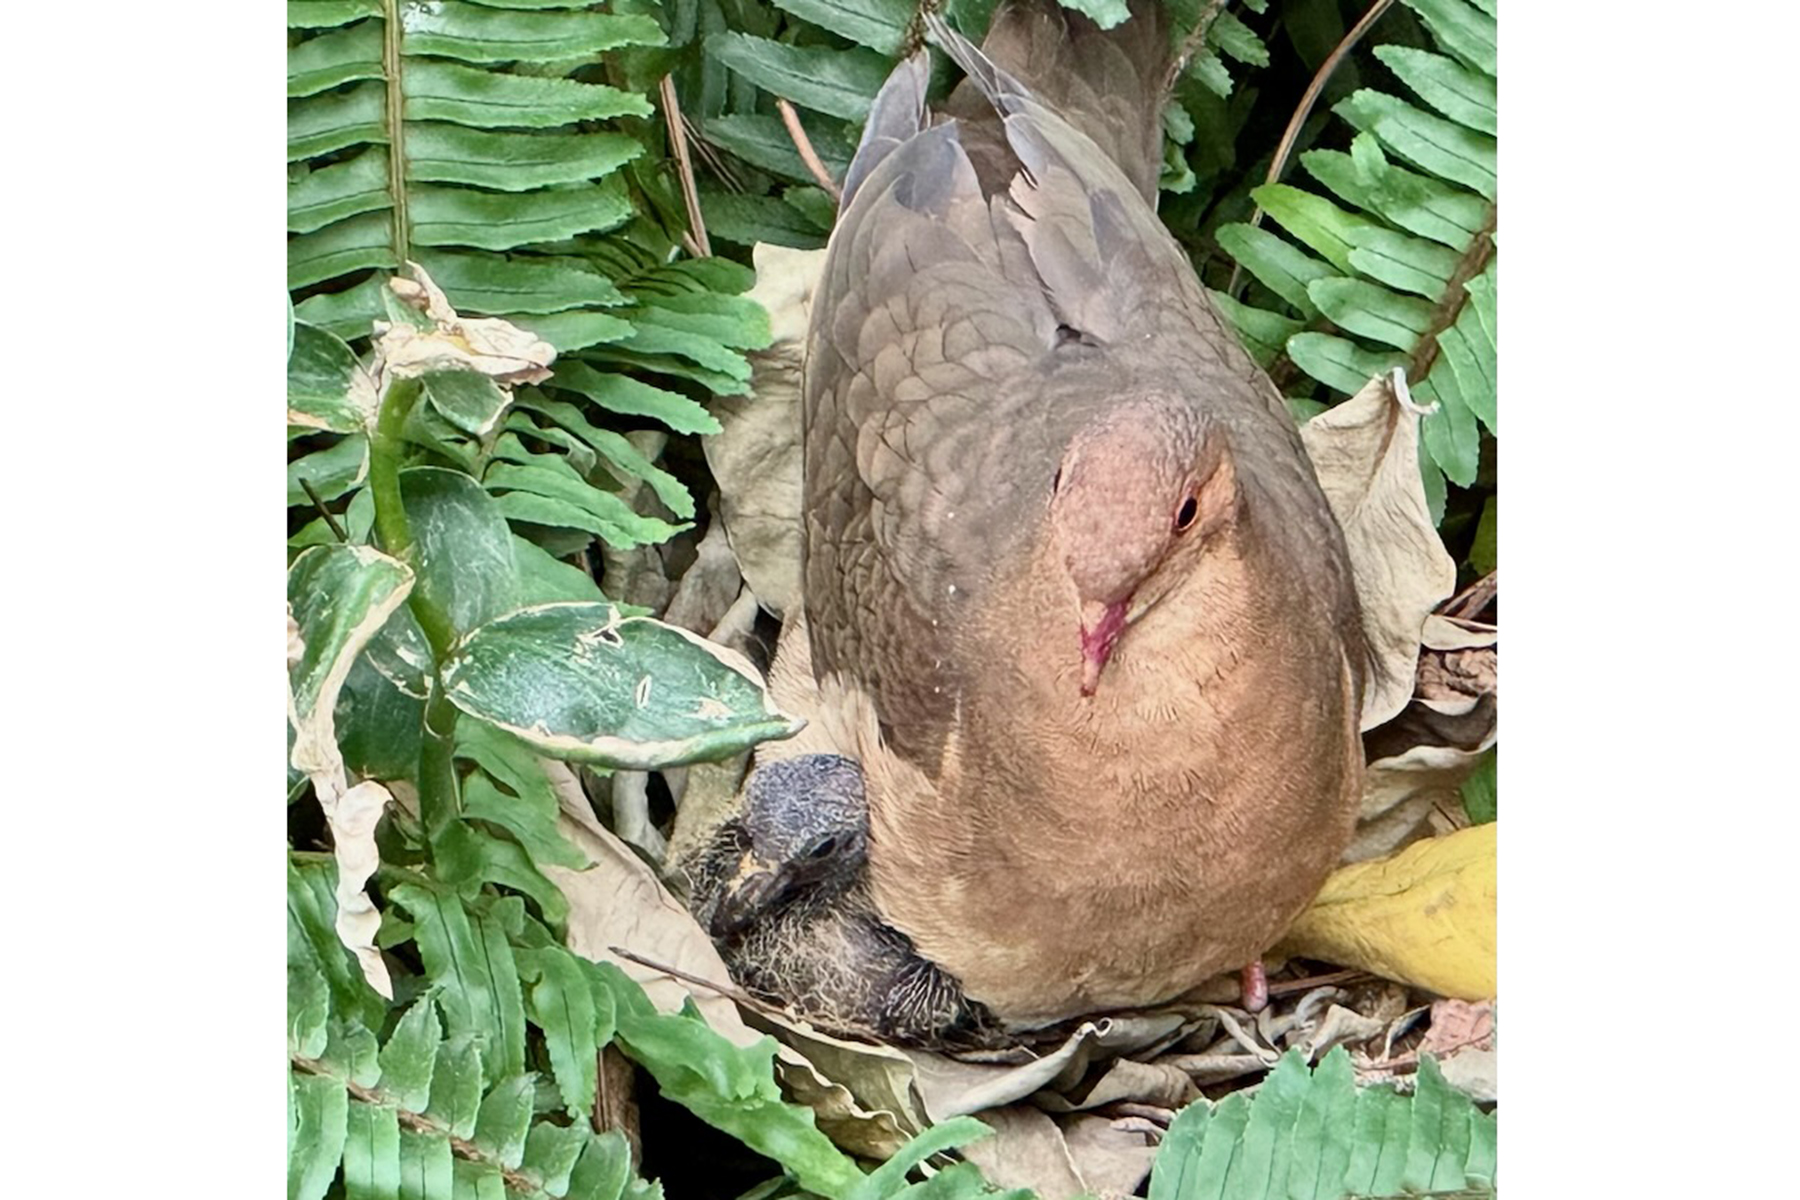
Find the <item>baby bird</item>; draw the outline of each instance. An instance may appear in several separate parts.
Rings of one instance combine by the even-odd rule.
[[[690,909],[712,936],[735,980],[749,991],[783,1005],[819,1027],[913,1045],[967,1046],[992,1044],[999,1029],[982,1007],[967,1000],[955,979],[918,956],[910,940],[878,919],[867,891],[868,816],[862,771],[853,760],[826,753],[762,764],[750,775],[742,812],[716,829],[711,840],[682,866],[689,883]]]

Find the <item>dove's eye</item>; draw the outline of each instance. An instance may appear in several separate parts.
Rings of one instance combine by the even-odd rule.
[[[1176,514],[1174,528],[1177,533],[1186,532],[1195,522],[1198,510],[1197,499],[1193,494],[1189,494],[1184,499]]]
[[[829,857],[837,848],[837,838],[829,837],[812,846],[807,855],[808,860],[817,861]]]

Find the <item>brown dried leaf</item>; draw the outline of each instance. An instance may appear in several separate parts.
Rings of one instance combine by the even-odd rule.
[[[424,331],[403,322],[377,322],[376,348],[385,373],[407,379],[438,370],[455,369],[472,370],[489,376],[502,385],[540,382],[550,377],[549,365],[557,354],[553,346],[529,332],[498,318],[468,318],[457,315],[442,292],[416,262],[406,263],[414,278],[394,277],[388,283],[396,295],[431,318],[435,327]]]
[[[1360,727],[1368,731],[1399,713],[1412,697],[1423,622],[1439,602],[1450,596],[1455,586],[1455,564],[1438,537],[1425,500],[1418,462],[1418,410],[1396,389],[1393,376],[1377,376],[1350,400],[1320,414],[1301,428],[1301,437],[1327,498],[1344,531],[1363,617],[1372,668]]]

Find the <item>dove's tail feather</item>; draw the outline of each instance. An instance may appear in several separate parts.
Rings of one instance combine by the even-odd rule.
[[[1101,30],[1093,21],[1050,0],[1009,0],[996,12],[978,56],[1025,87],[1036,98],[1108,152],[1148,203],[1155,207],[1162,156],[1162,115],[1173,52],[1169,26],[1162,6],[1151,0],[1133,0],[1130,19],[1110,30]],[[988,108],[995,79],[982,79],[979,63],[974,70],[954,42],[962,41],[933,18],[934,36],[972,77],[949,99],[945,110],[953,116],[975,116]]]

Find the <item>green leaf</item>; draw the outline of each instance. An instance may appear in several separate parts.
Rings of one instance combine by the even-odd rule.
[[[894,63],[872,50],[859,47],[845,50],[787,45],[735,31],[710,34],[705,43],[706,53],[764,90],[820,112],[854,121],[863,120]],[[1118,5],[1123,10],[1122,0],[1104,0]]]
[[[328,1041],[322,1060],[336,1075],[362,1087],[373,1087],[379,1080],[378,1046],[374,1033],[360,1024],[333,1018],[328,1024]]]
[[[518,957],[524,971],[536,974],[529,992],[531,1017],[543,1032],[554,1078],[566,1108],[582,1119],[591,1114],[595,1102],[598,1013],[586,976],[567,951],[555,946],[537,951],[520,951]]]
[[[290,1075],[294,1120],[288,1159],[288,1200],[321,1200],[333,1179],[343,1155],[347,1129],[348,1095],[343,1081],[335,1078],[296,1072]]]
[[[287,28],[325,28],[343,25],[366,16],[379,16],[383,11],[382,0],[287,0]]]
[[[523,848],[513,841],[500,838],[466,820],[451,820],[437,835],[433,843],[433,858],[442,882],[461,886],[466,894],[473,896],[484,882],[515,890],[535,902],[545,922],[561,930],[567,923],[568,903],[561,891],[540,870]],[[512,980],[510,990],[517,991],[517,980]]]
[[[1491,748],[1478,759],[1474,772],[1463,783],[1460,790],[1465,811],[1471,822],[1477,825],[1491,823],[1497,819],[1497,749]],[[1490,512],[1493,502],[1490,498]]]
[[[363,434],[352,434],[323,449],[315,451],[289,463],[287,467],[287,506],[309,505],[313,502],[302,485],[302,479],[313,485],[322,501],[332,501],[361,485],[366,478],[368,466],[368,441]]]
[[[523,1007],[516,970],[503,928],[466,910],[456,893],[437,884],[408,883],[392,886],[388,896],[415,920],[414,939],[429,978],[439,986],[438,999],[450,1035],[468,1033],[480,1039],[486,1051],[481,1057],[485,1083],[523,1070]],[[433,1105],[439,1100],[434,1078]]]
[[[354,958],[338,937],[334,927],[336,912],[334,894],[336,871],[333,862],[297,862],[290,856],[287,886],[287,952],[290,969],[324,979],[329,992],[331,1010],[339,1019],[356,1021],[368,1027],[379,1027],[385,1015],[386,1003],[368,984]]]
[[[1265,370],[1282,353],[1288,338],[1305,327],[1302,322],[1241,303],[1226,293],[1208,289],[1208,296],[1238,331],[1253,359]]]
[[[1333,1048],[1313,1071],[1311,1087],[1305,1093],[1294,1127],[1293,1156],[1287,1179],[1287,1196],[1337,1196],[1350,1160],[1356,1101],[1354,1069],[1347,1053],[1341,1046]]]
[[[1497,24],[1492,14],[1472,7],[1461,0],[1406,0],[1407,5],[1418,13],[1439,44],[1476,68],[1491,76],[1497,76]]]
[[[829,231],[820,231],[811,219],[777,197],[748,195],[719,191],[701,192],[702,210],[708,231],[713,238],[743,246],[752,246],[763,242],[799,249],[816,249],[825,245]]]
[[[433,55],[477,64],[517,61],[549,63],[594,57],[604,51],[628,45],[658,46],[666,43],[661,29],[650,16],[571,12],[537,15],[448,0],[407,10],[403,46],[406,54]]]
[[[517,567],[513,558],[513,537],[491,496],[474,480],[460,472],[434,467],[416,467],[400,472],[401,496],[414,539],[420,592],[443,611],[460,635],[516,607],[518,591]]]
[[[440,1044],[437,1051],[427,1114],[447,1129],[451,1136],[467,1140],[472,1136],[482,1094],[483,1075],[479,1037],[471,1031],[452,1036]]]
[[[293,324],[293,342],[287,365],[288,423],[345,434],[363,431],[371,416],[376,388],[349,347],[340,337],[301,320]]]
[[[1383,44],[1374,48],[1374,55],[1427,102],[1451,120],[1490,135],[1497,134],[1497,91],[1495,78],[1466,69],[1447,57],[1409,47]]]
[[[593,1136],[591,1130],[578,1123],[568,1126],[560,1126],[541,1121],[532,1125],[528,1134],[522,1166],[524,1171],[542,1181],[543,1190],[551,1196],[567,1195],[573,1170],[581,1154]],[[588,1071],[593,1074],[594,1062],[590,1059]]]
[[[463,788],[464,816],[489,821],[510,832],[530,854],[535,863],[562,866],[578,870],[590,865],[586,856],[557,830],[558,800],[531,750],[508,736],[478,722],[458,727],[456,755],[478,763],[483,770],[470,776]],[[501,792],[494,781],[503,782],[512,792]]]
[[[571,1175],[567,1194],[572,1197],[590,1197],[594,1200],[619,1200],[631,1175],[630,1150],[623,1135],[616,1130],[609,1130],[603,1134],[590,1137],[580,1159]]]
[[[1474,485],[1479,464],[1479,431],[1475,417],[1452,389],[1454,385],[1437,377],[1442,373],[1434,372],[1432,378],[1411,384],[1414,400],[1422,405],[1436,404],[1438,409],[1422,418],[1420,428],[1422,445],[1451,481],[1465,488]]]
[[[389,186],[388,157],[383,150],[371,148],[347,161],[312,170],[301,178],[290,183],[287,194],[288,230],[298,233],[309,232],[358,214],[391,208],[392,200]]]
[[[590,312],[561,312],[529,317],[512,317],[513,322],[551,344],[561,354],[629,337],[635,330],[629,322],[606,313]]]
[[[407,120],[437,120],[479,128],[544,128],[591,120],[605,120],[625,116],[650,117],[655,111],[642,96],[605,85],[498,73],[445,62],[414,60],[404,77],[404,113]]]
[[[400,1200],[452,1200],[454,1186],[454,1171],[452,1151],[448,1139],[440,1134],[422,1134],[403,1129],[400,1133],[401,1182]]]
[[[784,1102],[773,1075],[774,1040],[765,1037],[749,1047],[739,1047],[709,1028],[697,1013],[674,1015],[654,1012],[639,986],[610,964],[587,963],[587,972],[615,995],[619,1042],[626,1053],[653,1076],[662,1094],[790,1171],[804,1189],[826,1197],[844,1196],[865,1179],[862,1172],[819,1131],[812,1110]]]
[[[972,1116],[962,1116],[951,1118],[924,1130],[862,1180],[849,1194],[848,1200],[880,1200],[901,1190],[905,1184],[907,1174],[916,1166],[933,1156],[991,1136],[995,1130]]]
[[[1490,265],[1488,270],[1465,285],[1470,297],[1451,328],[1439,335],[1439,347],[1452,372],[1465,403],[1497,436],[1497,352],[1494,323],[1496,269]]]
[[[529,539],[515,535],[514,552],[520,575],[520,606],[532,606],[556,602],[604,602],[605,598],[591,575],[583,568],[554,557]]]
[[[349,1105],[346,1137],[343,1154],[344,1194],[347,1200],[391,1200],[399,1195],[401,1176],[400,1145],[398,1115],[395,1107],[357,1102]]]
[[[687,397],[645,384],[626,375],[603,373],[578,360],[563,360],[555,365],[552,385],[583,395],[606,410],[623,415],[652,417],[679,433],[715,434],[721,431],[720,423],[703,407]]]
[[[1251,190],[1251,196],[1270,216],[1306,245],[1316,251],[1341,272],[1348,273],[1353,269],[1349,257],[1358,237],[1371,223],[1341,209],[1327,200],[1285,184],[1266,184]]]
[[[377,82],[368,82],[346,91],[316,96],[289,104],[287,118],[287,157],[290,162],[330,153],[361,143],[384,143],[388,140],[385,121],[385,86]]]
[[[1349,260],[1359,272],[1379,282],[1435,301],[1441,296],[1457,265],[1458,259],[1455,253],[1431,242],[1386,229],[1371,227],[1359,233]]]
[[[1403,351],[1410,351],[1431,325],[1432,305],[1411,297],[1402,296],[1364,280],[1339,278],[1319,280],[1309,286],[1309,294],[1324,316],[1345,330]]]
[[[327,1041],[327,1022],[330,1011],[330,990],[326,979],[315,969],[310,959],[290,960],[288,966],[288,1039],[290,1055],[316,1059],[323,1054]]]
[[[429,1104],[442,1030],[434,1002],[428,995],[414,1002],[401,1017],[379,1054],[381,1090],[402,1108],[415,1113],[424,1113]]]
[[[393,229],[391,217],[383,213],[366,213],[290,239],[287,249],[287,284],[290,289],[300,289],[363,268],[393,268],[398,265],[392,246]]]
[[[868,47],[890,57],[897,56],[902,48],[907,30],[914,15],[912,0],[775,0],[778,8],[860,45]]]
[[[419,376],[425,398],[451,425],[477,438],[485,437],[493,428],[509,403],[509,398],[490,376],[472,370],[446,369]]]
[[[567,239],[580,234],[611,230],[631,218],[634,209],[622,176],[615,174],[596,184],[570,185],[550,190],[524,193],[484,193],[457,187],[416,186],[411,189],[412,232],[416,246],[466,246],[492,250],[504,250]]]
[[[791,736],[802,724],[778,711],[749,667],[689,632],[646,618],[621,618],[612,605],[556,603],[523,610],[493,622],[463,639],[444,666],[445,691],[460,710],[518,737],[551,757],[629,769],[643,769],[725,757],[766,739]]]
[[[1207,31],[1207,42],[1235,60],[1252,66],[1265,67],[1269,65],[1268,50],[1256,33],[1239,18],[1227,9],[1217,13]]]
[[[1195,1175],[1208,1126],[1212,1117],[1212,1105],[1202,1100],[1188,1105],[1177,1114],[1165,1134],[1152,1167],[1149,1190],[1149,1200],[1188,1200],[1197,1196]]]
[[[626,297],[604,276],[559,261],[509,260],[490,255],[438,250],[421,252],[417,258],[459,311],[501,315],[556,313],[582,306],[606,307],[626,303]]]
[[[1090,17],[1102,29],[1111,29],[1123,22],[1129,15],[1127,0],[1058,0],[1063,7]]]
[[[651,355],[673,355],[688,359],[710,372],[747,384],[752,372],[747,360],[708,332],[697,332],[692,328],[693,322],[680,319],[680,315],[653,306],[630,309],[627,314],[635,326],[634,332],[620,343],[620,348]],[[610,347],[588,356],[595,358],[618,357]]]
[[[524,1073],[504,1079],[495,1086],[481,1104],[473,1140],[477,1148],[499,1161],[505,1168],[516,1168],[522,1162],[535,1091],[535,1073]]]
[[[375,666],[368,652],[358,657],[337,696],[333,718],[339,748],[353,779],[401,780],[415,778],[422,741],[424,701],[405,692]],[[390,618],[388,625],[396,624],[396,618]]]
[[[1281,1196],[1287,1195],[1287,1180],[1294,1153],[1293,1136],[1304,1098],[1310,1089],[1311,1074],[1303,1059],[1296,1053],[1282,1056],[1257,1091],[1235,1167],[1246,1186],[1240,1185],[1239,1194]]]
[[[730,114],[711,118],[702,126],[705,138],[760,169],[795,180],[810,181],[813,177],[801,159],[781,119],[775,116],[748,114]],[[826,168],[838,181],[845,177],[856,143],[843,135],[840,123],[816,118],[809,122],[802,116],[802,124],[815,151]],[[713,197],[703,193],[703,198],[709,200]]]
[[[1351,154],[1334,151],[1309,151],[1299,156],[1308,172],[1339,196],[1362,209],[1371,211],[1405,230],[1443,244],[1460,254],[1483,223],[1488,206],[1477,196],[1393,164],[1387,161],[1374,134],[1358,134],[1352,141]]]
[[[1468,563],[1475,571],[1485,574],[1497,570],[1497,495],[1489,496],[1485,502],[1468,559]]]
[[[1288,355],[1307,375],[1339,391],[1353,395],[1375,375],[1382,374],[1406,363],[1406,356],[1399,353],[1379,353],[1366,350],[1345,338],[1313,332],[1302,332],[1289,339]]]
[[[1496,140],[1421,110],[1397,98],[1369,89],[1361,89],[1333,108],[1360,131],[1371,131],[1388,148],[1436,176],[1468,186],[1492,202],[1497,192]]]
[[[287,58],[287,94],[291,99],[309,96],[355,80],[383,78],[382,50],[383,44],[383,22],[370,19],[344,29],[313,37],[290,48]]]
[[[625,547],[660,544],[688,527],[671,525],[658,519],[639,515],[620,502],[617,510],[603,516],[599,506],[610,493],[596,491],[590,499],[596,503],[581,504],[531,491],[508,491],[496,499],[499,511],[510,520],[557,528],[577,530],[600,536],[611,545]]]
[[[304,645],[299,659],[288,667],[293,718],[300,729],[308,725],[319,711],[335,705],[337,694],[356,657],[385,620],[404,601],[414,582],[412,572],[403,564],[366,546],[319,546],[301,552],[288,571],[288,601]]]
[[[1467,1181],[1462,1167],[1469,1149],[1469,1115],[1474,1107],[1466,1096],[1446,1084],[1436,1062],[1429,1054],[1421,1057],[1412,1100],[1413,1122],[1403,1186],[1415,1192],[1454,1192],[1464,1188]]]
[[[687,489],[679,480],[654,464],[623,435],[591,425],[574,404],[547,398],[535,391],[524,391],[519,398],[519,406],[542,414],[606,459],[609,469],[623,478],[637,478],[645,481],[655,493],[658,499],[678,517],[688,520],[695,515],[694,501]]]
[[[489,132],[436,122],[414,122],[405,130],[408,179],[415,183],[461,184],[512,192],[553,185],[574,183],[606,176],[643,154],[643,147],[634,139],[621,133],[595,132],[575,134],[541,133],[524,137],[515,132]]]
[[[1268,231],[1245,224],[1228,224],[1220,227],[1217,236],[1218,244],[1260,282],[1297,308],[1305,318],[1317,317],[1318,311],[1306,290],[1313,281],[1334,276],[1333,269]]]

